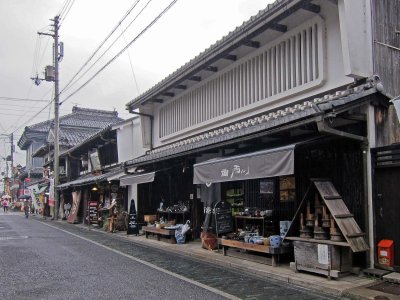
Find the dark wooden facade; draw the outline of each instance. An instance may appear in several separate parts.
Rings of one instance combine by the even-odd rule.
[[[398,187],[400,175],[400,144],[373,149],[372,154],[373,179],[374,213],[374,228],[375,244],[377,245],[380,240],[386,239],[393,240],[395,245],[395,254],[394,269],[400,272],[400,255],[398,246],[400,243],[400,223],[398,222],[400,209],[400,202],[398,198]],[[375,261],[378,262],[378,260],[375,252]]]
[[[398,0],[372,0],[373,36],[374,42],[373,47],[374,73],[380,77],[384,88],[384,92],[390,99],[400,95],[400,74],[399,70],[400,66],[400,4]],[[375,116],[377,124],[377,147],[384,146],[400,142],[400,126],[393,104],[388,108],[377,108]]]

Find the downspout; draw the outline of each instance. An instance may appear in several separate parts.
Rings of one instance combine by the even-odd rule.
[[[154,116],[148,114],[142,113],[137,112],[130,110],[130,113],[137,115],[142,116],[148,117],[150,120],[150,150],[154,149],[153,148],[153,124]]]
[[[335,129],[331,127],[327,124],[325,120],[324,120],[317,122],[318,131],[321,133],[329,134],[354,140],[368,144],[368,138],[367,138],[363,136],[353,134],[343,131]]]

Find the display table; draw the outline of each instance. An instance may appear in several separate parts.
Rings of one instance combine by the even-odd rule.
[[[247,251],[251,251],[268,254],[272,255],[272,266],[276,267],[279,263],[279,255],[281,254],[290,253],[292,248],[289,246],[283,246],[275,248],[265,245],[253,244],[235,240],[223,239],[219,239],[219,243],[223,248],[223,255],[226,256],[229,248],[233,248],[242,249]]]
[[[144,231],[146,239],[147,238],[148,238],[149,233],[153,234],[157,236],[157,240],[160,241],[162,236],[167,237],[170,241],[172,243],[176,243],[175,236],[175,229],[166,229],[162,228],[150,227],[145,226],[141,228]]]

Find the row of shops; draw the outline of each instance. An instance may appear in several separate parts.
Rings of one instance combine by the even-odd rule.
[[[376,267],[395,271],[400,265],[400,255],[381,260],[376,247],[381,240],[392,239],[397,250],[400,232],[398,227],[390,229],[383,225],[396,219],[387,211],[399,204],[392,196],[395,184],[386,184],[393,174],[385,171],[389,165],[398,175],[398,139],[384,140],[393,130],[393,110],[381,79],[372,72],[372,50],[367,47],[372,34],[363,20],[350,17],[356,15],[369,15],[371,7],[360,2],[350,5],[350,1],[321,1],[286,0],[275,2],[148,91],[127,104],[127,109],[137,117],[108,127],[78,145],[63,152],[60,160],[66,171],[66,176],[56,188],[60,197],[61,216],[70,223],[96,224],[108,231],[123,230],[178,242],[197,242],[207,249],[223,248],[225,254],[236,252],[271,258],[274,266],[280,261],[293,262],[292,268],[334,277],[365,267]],[[379,201],[379,195],[385,195],[386,201]],[[186,239],[182,239],[182,231],[186,231]],[[390,143],[394,144],[388,148],[382,146]]]

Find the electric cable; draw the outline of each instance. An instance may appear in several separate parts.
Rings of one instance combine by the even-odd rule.
[[[64,15],[60,15],[61,19],[61,23],[60,21],[59,26],[60,28],[62,24],[65,20],[73,5],[75,1],[76,0],[72,0],[72,2],[70,2],[70,4]]]
[[[53,99],[49,101],[47,105],[46,105],[36,114],[30,118],[21,125],[15,129],[12,133],[14,133],[22,128],[36,117],[41,112],[51,105],[54,101],[54,97]],[[42,98],[46,97],[53,89],[51,88],[50,90],[46,92],[47,93],[43,95]]]
[[[72,0],[65,0],[64,4],[63,5],[59,11],[57,15],[59,16],[63,15],[66,10],[68,6],[71,1]]]
[[[36,65],[38,53],[39,39],[40,36],[38,34],[36,39],[35,46],[35,47],[33,59],[31,74],[31,77],[33,77],[35,72],[36,72],[37,68]]]
[[[51,100],[42,100],[36,99],[22,98],[8,97],[4,96],[0,96],[0,102],[1,100],[10,101],[21,101],[25,102],[28,101],[33,102],[31,101],[36,102],[46,102],[46,103]]]
[[[129,49],[128,48],[127,53],[130,64],[130,66],[132,74],[136,88],[138,94],[140,94],[138,85],[134,70],[132,61]],[[125,42],[126,45],[127,43],[127,41],[123,30],[122,32],[123,38]]]
[[[117,29],[120,25],[129,15],[136,6],[141,0],[137,0],[128,10],[122,18],[117,24],[106,37],[100,44],[92,54],[81,67],[77,72],[64,87],[60,94],[70,85],[79,74],[87,65],[93,58],[101,48],[107,41]]]
[[[106,68],[117,58],[127,49],[141,36],[150,28],[168,11],[178,0],[174,0],[149,24],[132,40],[119,52],[101,68],[91,77],[82,85],[68,96],[68,97],[61,102],[60,105],[66,101],[78,92],[83,88],[96,77],[100,73]]]
[[[91,66],[86,69],[84,73],[79,76],[76,80],[69,85],[65,86],[61,92],[61,93],[65,92],[71,88],[73,86],[89,72],[104,56],[110,49],[119,39],[123,34],[133,23],[141,14],[147,7],[150,3],[153,0],[149,0],[146,4],[136,16],[127,26],[117,38],[115,38],[113,42],[109,45],[107,49],[105,49],[101,55],[97,58],[95,62],[93,62]]]

